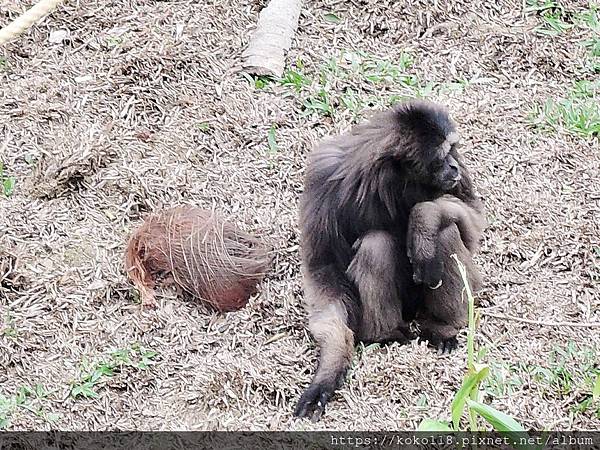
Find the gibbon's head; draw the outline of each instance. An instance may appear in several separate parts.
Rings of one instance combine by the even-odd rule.
[[[401,138],[402,148],[398,148],[397,159],[405,169],[405,174],[410,178],[422,184],[431,186],[445,192],[451,191],[460,182],[462,169],[458,152],[459,136],[456,130],[456,126],[443,106],[431,102],[419,101],[412,101],[398,105],[393,109],[394,121]]]

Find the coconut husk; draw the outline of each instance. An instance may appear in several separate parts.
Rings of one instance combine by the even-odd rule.
[[[143,306],[155,306],[155,289],[157,285],[175,285],[193,296],[209,303],[220,311],[231,311],[239,309],[246,305],[250,296],[257,292],[258,285],[264,276],[269,262],[267,246],[260,239],[241,230],[233,224],[220,218],[213,212],[189,206],[182,206],[163,211],[148,218],[131,236],[125,255],[125,266],[128,275],[140,292]]]

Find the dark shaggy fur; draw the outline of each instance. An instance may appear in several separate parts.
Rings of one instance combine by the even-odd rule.
[[[458,134],[445,109],[432,103],[410,102],[395,107],[354,128],[348,133],[323,142],[311,155],[300,207],[300,221],[306,304],[310,315],[309,327],[320,348],[320,363],[312,383],[300,400],[294,415],[318,420],[335,389],[342,383],[357,341],[371,342],[404,341],[413,337],[409,330],[409,321],[418,320],[424,338],[444,350],[455,348],[458,329],[466,323],[466,305],[462,304],[460,278],[451,266],[450,255],[456,253],[467,266],[475,284],[480,282],[470,258],[477,247],[483,226],[481,205],[475,194],[470,177],[457,152]]]

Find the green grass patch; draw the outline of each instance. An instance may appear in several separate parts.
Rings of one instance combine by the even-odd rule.
[[[482,385],[483,390],[491,397],[500,398],[507,396],[512,395],[522,387],[525,383],[523,376],[524,370],[517,365],[510,364],[506,365],[493,361],[490,364],[490,373]]]
[[[262,90],[268,87],[274,80],[274,78],[269,76],[264,76],[252,75],[246,72],[241,72],[241,74],[248,82],[253,87],[258,90]]]
[[[574,23],[578,26],[582,28],[587,28],[596,33],[600,34],[600,13],[597,5],[592,5],[589,10],[575,14],[574,17]]]
[[[586,34],[591,34],[590,38],[583,40],[582,44],[589,50],[589,54],[585,64],[592,72],[596,73],[600,72],[600,14],[598,5],[591,4],[589,9],[581,11],[572,11],[567,9],[564,5],[568,6],[567,1],[562,3],[550,0],[528,0],[525,10],[526,13],[533,13],[538,15],[540,24],[532,30],[537,34],[553,37],[561,34],[573,29]]]
[[[157,355],[156,351],[145,349],[137,344],[128,349],[120,349],[112,352],[107,359],[101,361],[90,367],[85,368],[80,378],[72,383],[70,395],[73,399],[84,398],[98,398],[99,396],[97,389],[106,384],[108,380],[116,374],[121,372],[126,368],[131,368],[139,370],[144,370],[149,368],[154,362]]]
[[[300,116],[319,117],[327,117],[335,121],[342,120],[354,123],[361,121],[366,112],[375,109],[383,109],[405,100],[450,93],[463,90],[470,82],[466,80],[457,80],[441,83],[422,83],[415,71],[415,61],[413,55],[407,52],[401,53],[394,58],[383,57],[364,51],[344,50],[314,66],[306,67],[302,60],[298,59],[288,67],[280,78],[261,78],[242,73],[247,82],[257,90],[281,94],[281,87],[285,88],[283,92],[286,97],[291,97],[298,106]],[[273,135],[268,135],[268,146],[272,149]]]
[[[356,120],[365,108],[376,106],[386,106],[387,100],[381,91],[404,92],[405,96],[414,96],[418,82],[416,76],[407,72],[414,62],[412,56],[403,53],[396,61],[383,58],[361,51],[344,51],[326,60],[311,71],[307,71],[302,60],[297,60],[294,66],[286,70],[282,77],[277,79],[272,83],[289,89],[298,100],[303,115],[315,115],[333,117],[337,114],[349,114]]]
[[[118,47],[122,45],[125,39],[119,36],[108,36],[105,41],[105,43],[106,47],[110,49]]]
[[[401,53],[394,58],[383,57],[364,51],[341,51],[313,66],[307,67],[300,58],[291,64],[280,78],[261,78],[242,73],[243,76],[254,89],[275,94],[282,94],[296,103],[300,117],[326,117],[332,120],[354,123],[360,122],[365,114],[373,110],[380,110],[406,100],[447,94],[464,90],[469,84],[469,80],[455,80],[443,83],[421,82],[415,70],[415,60],[412,54],[405,52]],[[267,139],[268,148],[273,153],[275,139],[274,130],[270,130]]]
[[[598,397],[600,390],[600,369],[597,365],[597,359],[598,349],[580,346],[573,342],[569,342],[566,346],[554,348],[549,355],[548,365],[530,367],[528,370],[536,386],[542,393],[552,397],[557,396],[571,400],[567,406],[572,414],[591,414],[600,419],[600,404]]]
[[[31,413],[49,423],[54,423],[60,419],[59,415],[48,411],[45,405],[45,402],[49,394],[41,384],[37,384],[34,386],[23,386],[19,387],[14,395],[7,396],[0,394],[0,430],[6,429],[10,426],[12,417],[19,412],[26,412]]]
[[[208,133],[211,129],[211,124],[208,122],[201,122],[196,125],[199,130],[203,133]]]
[[[588,137],[598,136],[600,133],[600,112],[598,109],[598,104],[594,101],[580,101],[567,98],[558,100],[547,100],[544,104],[535,106],[533,112],[533,123],[537,126],[544,129],[558,130],[562,129],[572,134]]]
[[[549,363],[547,369],[536,374],[536,378],[539,382],[547,385],[551,391],[557,391],[567,395],[575,390],[573,389],[587,388],[591,396],[597,374],[600,374],[600,368],[596,368],[597,358],[597,349],[579,346],[573,342],[569,342],[565,347],[556,347],[550,352],[549,359]]]
[[[548,362],[542,365],[522,362],[510,363],[506,365],[494,364],[495,368],[484,384],[485,391],[490,395],[496,397],[510,396],[524,384],[534,388],[542,398],[548,401],[569,400],[564,409],[575,415],[580,414],[593,415],[600,418],[600,403],[596,391],[599,387],[600,369],[597,365],[597,348],[582,346],[570,341],[564,346],[553,348],[548,354]]]
[[[439,84],[433,83],[422,83],[414,71],[414,57],[408,53],[402,53],[394,59],[386,58],[362,51],[342,51],[309,71],[305,67],[301,60],[297,61],[294,67],[289,68],[280,79],[275,80],[275,84],[288,88],[297,100],[301,110],[301,115],[329,117],[336,119],[344,117],[352,122],[358,122],[369,109],[381,109],[410,98],[421,98],[445,91],[449,92],[464,89],[468,82],[460,81]]]
[[[561,15],[558,11],[553,13],[547,13],[542,16],[542,24],[534,29],[535,32],[551,36],[555,36],[573,28],[573,25],[568,23],[563,20]]]
[[[595,73],[600,73],[600,13],[598,5],[594,5],[587,11],[576,15],[576,22],[580,27],[585,28],[591,31],[592,35],[589,39],[585,40],[583,44],[586,48],[588,52],[588,65],[590,70]]]
[[[525,10],[527,14],[533,12],[539,16],[540,24],[532,30],[537,34],[551,36],[556,36],[574,27],[574,24],[568,21],[569,14],[562,5],[558,2],[546,0],[528,0]]]
[[[568,97],[557,99],[548,99],[545,103],[535,105],[530,116],[530,120],[533,125],[541,129],[554,131],[563,130],[571,134],[587,137],[596,137],[600,135],[600,110],[598,101],[600,97],[600,81],[579,81],[574,83]]]
[[[18,338],[18,330],[17,330],[14,318],[10,311],[6,311],[4,315],[3,327],[0,331],[3,335],[9,338]]]
[[[314,94],[310,95],[304,100],[303,105],[304,110],[303,115],[309,115],[315,113],[325,116],[332,116],[334,111],[334,101],[331,97],[328,90],[323,88]]]
[[[593,38],[587,41],[585,41],[585,46],[589,49],[591,57],[600,57],[600,37],[593,37]]]
[[[306,86],[310,85],[311,83],[310,79],[306,76],[299,70],[293,70],[289,69],[284,73],[283,77],[278,80],[279,84],[283,86],[291,88],[297,92],[299,92]]]

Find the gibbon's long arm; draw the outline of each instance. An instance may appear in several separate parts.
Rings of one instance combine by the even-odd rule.
[[[471,253],[475,253],[478,249],[481,236],[485,223],[479,210],[467,203],[451,195],[445,195],[435,200],[419,203],[412,208],[409,218],[408,233],[408,241],[409,257],[414,258],[421,256],[432,256],[435,249],[435,239],[440,230],[452,224],[457,226],[462,240],[465,246]]]

